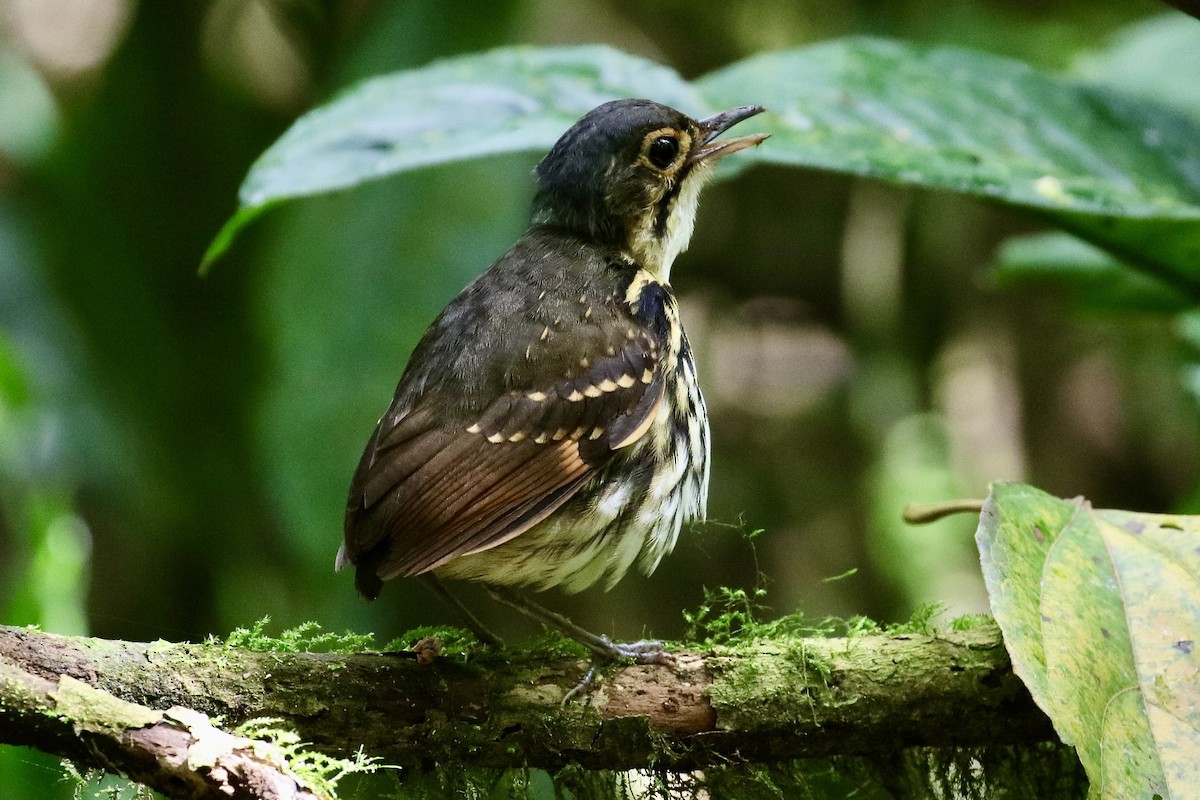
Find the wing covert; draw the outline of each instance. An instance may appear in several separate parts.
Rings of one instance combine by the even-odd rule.
[[[597,358],[585,359],[572,376],[502,393],[473,418],[448,419],[431,394],[420,398],[407,410],[391,409],[379,423],[354,476],[346,513],[345,555],[371,578],[364,583],[377,588],[379,579],[427,572],[454,558],[492,548],[524,532],[569,500],[591,476],[621,449],[633,445],[647,433],[663,399],[665,383],[658,365],[661,350],[651,332],[632,330],[619,347],[608,347]]]

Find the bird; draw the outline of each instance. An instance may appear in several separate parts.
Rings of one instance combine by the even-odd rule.
[[[730,127],[765,110],[759,105],[740,106],[699,120],[647,98],[608,101],[586,113],[563,134],[536,167],[531,222],[525,234],[446,306],[416,345],[388,407],[371,434],[351,482],[336,569],[354,566],[356,589],[369,600],[378,597],[384,581],[403,576],[431,576],[435,590],[457,607],[482,638],[498,642],[436,580],[446,578],[483,583],[496,598],[568,633],[601,658],[631,657],[649,664],[663,649],[658,642],[614,643],[519,595],[517,589],[580,591],[601,581],[609,589],[635,565],[648,575],[674,547],[684,522],[704,517],[709,481],[710,431],[693,355],[670,280],[673,263],[692,237],[700,191],[719,159],[765,141],[765,133],[718,139]]]

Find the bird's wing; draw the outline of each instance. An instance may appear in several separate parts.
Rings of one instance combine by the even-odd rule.
[[[664,398],[664,380],[657,364],[661,352],[653,334],[645,330],[590,364],[579,374],[539,388],[508,392],[498,397],[474,419],[448,422],[433,400],[417,400],[411,408],[390,411],[379,424],[354,476],[347,510],[345,556],[359,567],[360,587],[365,593],[381,579],[427,572],[456,557],[489,549],[518,535],[545,518],[575,494],[584,481],[620,450],[645,436]]]

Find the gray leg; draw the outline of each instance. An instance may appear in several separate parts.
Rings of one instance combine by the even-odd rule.
[[[503,642],[481,623],[475,615],[432,574],[427,574],[420,576],[425,585],[444,602],[458,613],[466,625],[474,634],[478,640],[486,645],[498,648],[503,647]]]
[[[614,643],[605,636],[594,634],[580,627],[564,616],[539,605],[520,594],[505,587],[486,585],[487,589],[496,600],[512,607],[578,641],[591,651],[599,661],[610,661],[618,659],[629,658],[640,664],[672,664],[674,660],[660,641],[640,641],[628,643]]]

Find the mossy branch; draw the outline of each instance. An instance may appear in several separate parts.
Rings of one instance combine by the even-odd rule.
[[[562,656],[443,655],[428,663],[395,655],[259,652],[215,644],[136,643],[54,635],[28,629],[0,628],[0,741],[31,746],[156,784],[147,778],[145,752],[137,743],[159,729],[184,732],[166,709],[188,709],[236,724],[258,717],[276,717],[319,751],[345,756],[362,749],[387,763],[417,768],[449,762],[492,767],[527,765],[554,768],[573,763],[602,770],[649,766],[688,770],[705,764],[896,752],[909,747],[978,747],[1054,740],[1052,728],[1013,674],[997,629],[988,626],[940,635],[866,635],[847,638],[788,638],[756,641],[702,653],[679,653],[676,665],[614,667],[584,700],[564,706],[561,699],[579,681],[587,663]],[[65,688],[95,690],[112,700],[83,706],[59,702]]]
[[[31,746],[70,759],[76,763],[118,772],[172,797],[199,800],[227,800],[240,797],[267,800],[327,800],[332,795],[310,785],[290,770],[282,752],[266,743],[236,736],[216,728],[206,716],[183,706],[156,710],[118,697],[70,674],[73,670],[54,675],[55,663],[16,662],[0,655],[0,742]],[[53,651],[59,654],[66,652],[59,641]],[[81,660],[76,666],[87,669]]]

